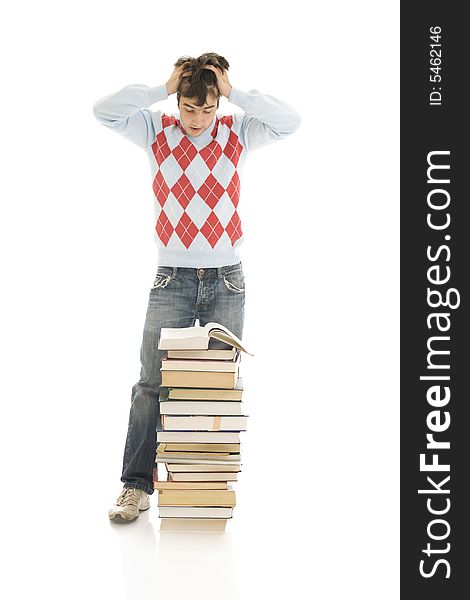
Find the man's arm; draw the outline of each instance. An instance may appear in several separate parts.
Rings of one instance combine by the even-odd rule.
[[[235,120],[241,119],[239,136],[243,146],[250,151],[290,135],[297,130],[301,122],[300,114],[292,107],[285,102],[270,95],[264,94],[255,89],[246,92],[232,86],[228,100],[245,110],[245,115],[234,115]]]
[[[133,142],[145,149],[154,142],[156,134],[161,130],[161,111],[153,112],[149,111],[148,107],[155,103],[166,99],[177,91],[181,78],[189,76],[185,62],[179,66],[174,68],[166,84],[151,87],[141,84],[129,84],[117,92],[104,97],[93,104],[93,111],[96,118],[104,125],[111,128],[126,137]],[[154,130],[157,125],[158,131]]]
[[[130,84],[113,94],[108,95],[95,102],[93,109],[94,114],[99,122],[119,133],[144,149],[154,141],[156,133],[152,113],[146,108],[157,102],[168,98],[168,93],[166,85],[151,87],[141,84]]]
[[[292,134],[299,126],[301,121],[300,114],[290,105],[267,94],[261,94],[256,88],[246,92],[232,86],[228,78],[228,70],[210,65],[206,65],[206,69],[212,70],[216,75],[219,92],[231,102],[239,106],[245,111],[245,115],[234,114],[234,121],[239,127],[238,133],[241,142],[247,151],[250,151]]]

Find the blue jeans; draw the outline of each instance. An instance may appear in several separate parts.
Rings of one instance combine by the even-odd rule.
[[[159,403],[159,387],[161,383],[161,360],[167,353],[157,349],[161,328],[166,327],[176,328],[194,326],[197,318],[201,327],[209,322],[218,322],[225,326],[241,339],[243,330],[245,298],[245,285],[242,263],[215,268],[190,268],[159,266],[149,297],[140,355],[141,365],[140,379],[132,388],[131,403],[128,430],[123,459],[123,466],[121,480],[125,487],[143,488],[149,495],[153,493],[152,473],[156,455],[156,432],[161,430]],[[210,348],[229,348],[222,342],[211,340]]]

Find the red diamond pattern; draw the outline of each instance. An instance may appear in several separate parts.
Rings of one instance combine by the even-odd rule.
[[[166,247],[172,234],[174,229],[169,220],[165,212],[162,210],[157,221],[155,228],[159,238]]]
[[[227,193],[235,207],[237,207],[239,202],[240,192],[240,181],[237,170],[235,171],[227,187]]]
[[[231,160],[235,167],[237,166],[243,148],[239,141],[238,136],[232,131],[231,131],[226,145],[223,151],[226,156]]]
[[[190,182],[186,175],[184,173],[180,178],[174,185],[171,189],[171,191],[178,201],[183,208],[185,209],[196,192]]]
[[[237,212],[235,211],[232,216],[231,220],[227,225],[225,229],[230,239],[233,246],[238,239],[242,237],[241,221]]]
[[[152,149],[159,168],[153,182],[153,190],[156,198],[162,208],[155,227],[159,238],[166,247],[175,232],[186,248],[190,247],[200,230],[213,249],[225,232],[229,236],[232,246],[242,237],[241,220],[236,210],[234,212],[229,223],[224,227],[213,210],[226,191],[235,209],[238,205],[240,194],[240,179],[236,169],[227,187],[226,190],[212,174],[213,169],[223,154],[228,157],[236,168],[243,150],[238,137],[232,130],[233,117],[229,115],[218,118],[212,131],[213,141],[199,151],[201,157],[211,172],[199,189],[196,191],[184,172],[174,184],[170,190],[162,174],[166,165],[160,170],[161,165],[172,154],[183,171],[187,168],[197,155],[198,151],[185,134],[179,120],[174,117],[163,114],[162,119],[163,130],[156,136]],[[171,191],[182,207],[186,209],[196,192],[212,210],[201,229],[197,227],[185,210],[176,226],[173,226],[163,208]],[[171,151],[167,141],[165,128],[178,126],[183,136],[177,146]],[[219,125],[227,127],[230,131],[228,139],[224,147],[215,139],[218,134]]]
[[[232,128],[233,122],[233,116],[231,115],[223,115],[219,120],[220,123],[227,126],[230,130]]]
[[[164,179],[161,171],[159,170],[156,175],[153,182],[153,190],[156,197],[161,206],[163,207],[167,199],[170,190]]]
[[[197,154],[198,152],[193,144],[189,140],[187,137],[183,137],[178,145],[174,148],[172,152],[175,158],[182,169],[185,170],[189,165]]]
[[[164,161],[171,153],[171,151],[168,145],[165,134],[163,129],[157,136],[152,146],[153,153],[158,164],[160,166]]]
[[[172,116],[166,115],[165,112],[162,116],[162,124],[163,128],[165,128],[176,123],[176,118]]]
[[[218,144],[215,140],[207,146],[201,150],[199,152],[201,156],[205,162],[207,166],[211,171],[219,159],[222,154],[222,149],[219,143]]]
[[[200,230],[205,237],[213,249],[222,235],[224,231],[224,227],[222,225],[214,212],[211,212],[202,228]]]
[[[187,249],[190,246],[199,231],[197,227],[190,218],[186,212],[184,212],[179,221],[175,229],[175,231],[180,239]]]
[[[211,173],[197,191],[198,193],[208,205],[212,210],[218,202],[225,191],[221,184],[217,180]]]

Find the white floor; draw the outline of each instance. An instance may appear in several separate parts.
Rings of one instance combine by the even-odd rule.
[[[2,520],[1,535],[4,552],[2,586],[8,600],[35,598],[51,600],[120,599],[200,600],[279,598],[331,600],[394,600],[398,599],[399,557],[398,417],[396,379],[387,379],[390,365],[367,339],[355,355],[342,350],[335,331],[342,328],[339,320],[330,338],[320,327],[330,328],[329,322],[319,323],[315,330],[324,342],[313,347],[296,331],[283,331],[283,344],[297,352],[278,351],[276,331],[269,331],[269,320],[261,321],[255,358],[243,358],[244,400],[249,429],[241,434],[242,471],[236,484],[237,506],[225,533],[160,533],[156,493],[151,496],[151,507],[134,523],[118,525],[109,522],[108,510],[123,488],[120,478],[132,386],[138,366],[138,331],[133,341],[121,340],[122,331],[113,329],[110,316],[81,333],[75,325],[75,346],[67,339],[62,353],[58,333],[49,343],[47,335],[37,336],[28,356],[28,380],[25,384],[22,340],[11,337],[10,368],[3,387],[6,410],[2,423],[1,445],[3,490],[0,499]],[[94,333],[111,348],[103,355],[101,344],[88,344]],[[292,377],[292,360],[296,362],[298,377]],[[58,314],[56,327],[67,321]],[[49,344],[47,353],[41,345]]]
[[[238,503],[224,533],[160,533],[156,492],[151,497],[151,508],[130,524],[113,524],[106,513],[123,486],[119,480],[129,405],[123,400],[112,414],[109,399],[94,408],[75,410],[79,398],[55,407],[42,420],[42,427],[33,426],[41,418],[39,405],[27,424],[30,466],[21,465],[30,485],[6,484],[2,500],[2,540],[8,553],[3,584],[9,589],[8,598],[88,599],[249,600],[261,598],[317,598],[321,600],[395,600],[398,596],[398,488],[391,485],[397,474],[380,468],[388,464],[383,454],[370,452],[369,440],[379,446],[380,431],[371,431],[363,441],[347,436],[348,410],[344,404],[339,422],[332,407],[328,425],[318,418],[311,402],[305,402],[305,410],[295,429],[288,426],[286,413],[269,410],[271,384],[253,379],[246,395],[250,429],[242,434],[242,472],[235,486]],[[8,464],[13,466],[18,455],[24,461],[25,454],[9,453]],[[269,386],[262,402],[254,399],[262,397],[257,385]],[[252,377],[246,360],[245,375]],[[122,387],[117,373],[116,388]]]
[[[237,507],[225,533],[186,533],[160,532],[155,494],[150,508],[133,523],[117,525],[108,521],[109,490],[97,489],[94,493],[81,487],[58,496],[59,505],[43,519],[30,500],[28,509],[16,514],[16,526],[9,524],[17,540],[17,567],[11,587],[19,593],[11,598],[39,597],[77,599],[90,598],[109,599],[189,599],[194,600],[280,598],[318,598],[322,600],[334,600],[346,598],[394,600],[398,597],[397,585],[398,571],[392,571],[390,563],[379,558],[380,553],[387,558],[386,541],[375,534],[369,537],[377,546],[364,547],[360,537],[351,539],[351,532],[360,535],[360,524],[341,531],[348,510],[346,497],[343,508],[345,513],[330,521],[317,514],[305,519],[304,514],[311,510],[307,501],[287,503],[278,484],[272,486],[272,505],[265,516],[256,502],[263,487],[249,491],[249,479],[240,483]]]

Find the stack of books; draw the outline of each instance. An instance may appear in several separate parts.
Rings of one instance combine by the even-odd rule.
[[[158,504],[162,530],[198,531],[202,530],[223,531],[236,503],[235,491],[230,483],[236,481],[241,470],[240,451],[240,432],[246,430],[247,418],[243,410],[243,383],[239,373],[241,351],[249,353],[235,335],[219,323],[208,323],[204,327],[162,328],[158,348],[167,351],[167,357],[162,359],[162,385],[159,399],[163,432],[157,432],[157,446],[156,463],[165,463],[168,481],[158,481],[154,476],[154,488],[158,490]]]

